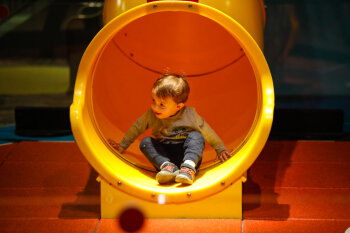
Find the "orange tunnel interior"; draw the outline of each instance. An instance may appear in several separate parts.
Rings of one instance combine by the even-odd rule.
[[[179,74],[187,77],[191,90],[187,105],[195,107],[197,111],[211,126],[221,138],[228,149],[238,150],[240,146],[247,138],[255,120],[258,107],[259,94],[257,80],[250,62],[241,46],[235,38],[219,24],[201,15],[187,12],[177,11],[173,12],[159,12],[143,16],[129,23],[111,37],[100,52],[94,66],[91,89],[92,113],[97,127],[101,136],[105,139],[109,138],[119,142],[134,121],[150,108],[151,100],[151,88],[155,80],[164,74]],[[155,170],[142,154],[138,148],[140,140],[151,132],[147,132],[137,139],[122,156],[133,164],[148,170]],[[209,166],[214,163],[216,156],[215,150],[206,144],[201,167]]]

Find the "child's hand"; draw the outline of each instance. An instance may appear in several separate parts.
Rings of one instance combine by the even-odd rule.
[[[123,153],[124,151],[124,149],[118,144],[120,143],[117,143],[111,139],[108,139],[108,143],[115,149],[120,153]]]
[[[227,160],[232,157],[231,152],[233,151],[232,149],[228,151],[227,150],[222,152],[217,156],[216,160],[220,160],[219,159],[223,162]]]

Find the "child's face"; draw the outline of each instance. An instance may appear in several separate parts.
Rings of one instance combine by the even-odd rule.
[[[155,114],[157,118],[162,119],[167,118],[171,116],[176,114],[184,105],[183,103],[176,103],[171,97],[165,98],[167,99],[162,99],[157,96],[153,94],[152,95],[152,102],[151,107]]]

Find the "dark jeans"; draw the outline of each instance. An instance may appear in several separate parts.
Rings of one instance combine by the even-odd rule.
[[[147,158],[157,170],[160,170],[160,166],[165,162],[169,161],[175,164],[180,167],[182,163],[186,160],[190,160],[196,163],[196,168],[198,168],[200,164],[202,159],[202,155],[204,148],[205,142],[204,138],[201,133],[196,131],[192,131],[187,137],[183,143],[172,144],[168,142],[161,142],[151,137],[146,137],[141,141],[140,145],[140,149]]]

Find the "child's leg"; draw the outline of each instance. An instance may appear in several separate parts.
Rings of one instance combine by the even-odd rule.
[[[196,131],[192,131],[188,136],[184,143],[184,156],[183,161],[185,162],[188,160],[193,161],[196,167],[202,159],[203,152],[205,144],[205,142],[204,138],[201,133],[200,133]]]
[[[188,136],[184,143],[183,148],[184,146],[184,155],[183,162],[181,165],[181,169],[175,180],[180,183],[192,184],[194,180],[196,169],[199,165],[202,159],[203,149],[204,151],[205,142],[204,138],[201,133],[194,131],[188,135]]]
[[[161,170],[161,166],[166,162],[170,162],[169,156],[165,149],[163,144],[155,139],[151,137],[146,137],[141,141],[140,145],[140,149],[146,157],[151,163],[158,171]]]
[[[166,145],[150,137],[146,137],[141,141],[140,146],[141,151],[143,152],[148,159],[159,172],[157,173],[156,178],[159,184],[165,184],[170,182],[174,182],[175,178],[179,172],[179,168],[174,164],[170,162],[169,155],[167,152]]]

